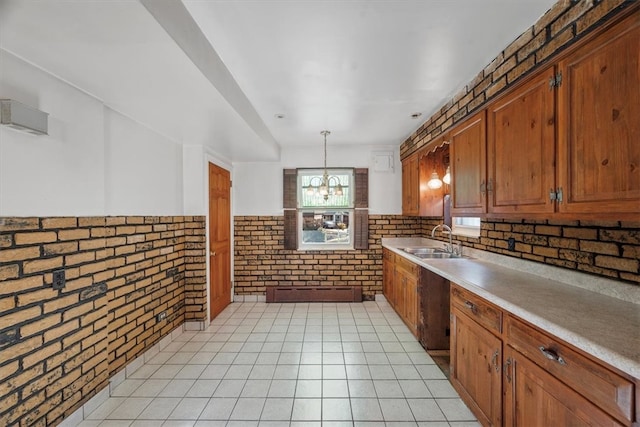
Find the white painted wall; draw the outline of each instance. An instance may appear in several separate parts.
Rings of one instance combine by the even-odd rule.
[[[175,143],[104,105],[101,101],[46,72],[0,49],[0,97],[16,100],[49,113],[49,136],[33,136],[0,126],[0,216],[81,216],[104,215],[183,215],[182,147]]]
[[[234,215],[282,215],[282,172],[283,168],[314,167],[323,167],[323,156],[322,145],[312,149],[306,148],[283,148],[281,161],[277,163],[233,163],[233,179]],[[328,146],[327,161],[328,167],[369,167],[369,213],[374,214],[401,214],[401,163],[399,157],[399,147],[389,146],[385,147],[379,146]],[[373,165],[373,152],[392,151],[394,158],[394,171],[384,172],[375,172]]]
[[[105,184],[106,212],[110,215],[182,215],[183,196],[182,175],[183,162],[182,155],[182,146],[175,143],[113,110],[105,107],[104,111],[105,123]]]
[[[0,216],[22,216],[101,215],[105,212],[104,181],[104,128],[102,103],[58,79],[0,49],[0,97],[15,100],[49,113],[49,136],[33,136],[0,126]]]
[[[35,66],[0,49],[0,97],[14,99],[49,113],[50,136],[32,136],[0,126],[0,216],[169,215],[207,215],[207,162],[211,161],[232,171],[232,203],[234,215],[282,215],[282,168],[322,167],[322,147],[282,149],[281,161],[269,163],[239,163],[233,164],[198,145],[180,145],[110,108],[97,99]],[[370,213],[375,214],[399,214],[401,210],[401,170],[398,147],[362,146],[328,146],[329,167],[369,167],[370,191]],[[386,150],[394,152],[395,169],[391,172],[377,172],[373,171],[372,152]]]

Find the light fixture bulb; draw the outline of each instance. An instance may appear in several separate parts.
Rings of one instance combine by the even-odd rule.
[[[442,179],[443,182],[448,185],[451,183],[450,166],[447,166],[445,174]]]
[[[442,187],[443,183],[440,179],[437,172],[434,171],[431,175],[431,177],[427,184],[427,186],[431,189],[438,189]]]

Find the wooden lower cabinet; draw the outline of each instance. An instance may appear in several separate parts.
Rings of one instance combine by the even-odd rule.
[[[452,324],[450,380],[461,397],[484,426],[502,426],[502,378],[501,374],[502,356],[502,340],[461,310],[458,303],[459,296],[453,291],[451,304]],[[471,309],[487,302],[479,302],[479,299],[466,298],[461,303]],[[452,290],[457,288],[452,283]]]
[[[505,426],[523,426],[532,427],[563,426],[622,426],[600,409],[578,393],[518,352],[507,345],[505,369]]]
[[[383,249],[383,290],[385,297],[389,303],[399,315],[415,336],[417,336],[418,318],[418,287],[420,280],[422,271],[421,267],[407,260],[401,256],[396,255],[388,249]]]
[[[640,403],[637,391],[640,381],[616,370],[548,333],[502,310],[471,292],[451,283],[451,320],[452,324],[450,377],[452,384],[483,426],[636,426],[640,425],[638,418]]]

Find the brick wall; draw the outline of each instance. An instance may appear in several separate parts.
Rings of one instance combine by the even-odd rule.
[[[0,425],[54,425],[107,385],[109,378],[187,319],[205,320],[206,276],[204,259],[205,221],[203,217],[135,217],[0,218],[0,379]],[[53,289],[54,272],[64,271],[66,283],[62,289]],[[167,311],[167,320],[158,323],[154,316],[161,311]]]
[[[235,243],[234,264],[235,294],[249,294],[264,295],[267,286],[278,286],[357,285],[363,287],[363,294],[366,299],[372,299],[376,293],[382,292],[382,237],[408,237],[420,234],[420,219],[396,216],[369,215],[369,250],[333,251],[300,251],[284,249],[284,221],[282,216],[235,216],[234,221]]]
[[[627,222],[532,220],[510,220],[488,219],[482,221],[480,238],[455,237],[455,241],[462,241],[465,246],[544,263],[620,280],[640,286],[640,222],[635,223]],[[425,237],[430,236],[431,229],[438,221],[423,219],[423,232]],[[507,241],[510,237],[515,240],[515,250],[509,251]],[[444,241],[440,235],[435,236]]]
[[[560,0],[542,17],[509,45],[487,66],[437,112],[415,131],[400,147],[402,159],[429,143],[436,137],[472,113],[479,111],[483,105],[530,72],[538,68],[554,54],[569,46],[600,25],[637,1],[621,0]]]

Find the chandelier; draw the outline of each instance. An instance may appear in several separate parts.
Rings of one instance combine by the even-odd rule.
[[[313,177],[310,181],[309,185],[306,188],[307,195],[320,194],[324,200],[328,200],[329,195],[343,196],[343,188],[338,177],[334,176],[329,176],[327,169],[327,135],[331,134],[327,129],[320,132],[324,137],[324,166],[322,178],[318,177]],[[313,185],[315,181],[317,185]]]

